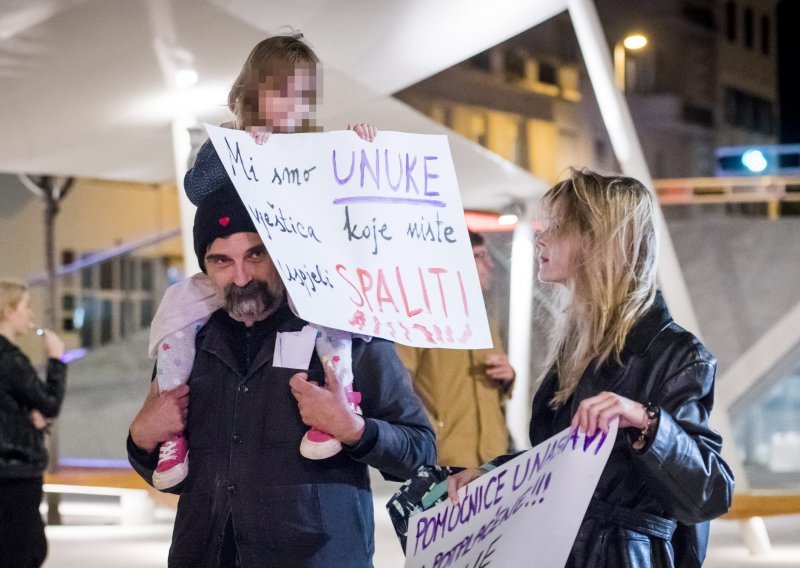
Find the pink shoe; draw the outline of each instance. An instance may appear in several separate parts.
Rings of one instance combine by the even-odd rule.
[[[315,460],[326,459],[335,455],[341,451],[342,447],[341,443],[328,433],[313,428],[306,432],[301,441],[300,448],[300,454],[307,458]],[[345,389],[347,398],[352,410],[360,416],[361,410],[359,405],[361,401],[361,393],[352,391],[352,385],[348,385]]]
[[[341,443],[328,433],[312,428],[305,433],[301,441],[300,448],[300,452],[305,458],[316,460],[325,459],[333,456],[340,452],[342,448]]]
[[[157,466],[152,479],[154,488],[162,491],[170,489],[176,486],[184,480],[188,473],[188,451],[186,439],[183,435],[179,435],[161,444],[159,451],[159,458]]]

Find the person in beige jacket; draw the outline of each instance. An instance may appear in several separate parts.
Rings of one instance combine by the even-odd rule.
[[[503,403],[510,396],[515,374],[502,347],[496,322],[489,322],[494,349],[467,350],[415,348],[396,344],[397,353],[411,375],[414,389],[424,404],[436,433],[438,464],[446,466],[476,467],[508,450],[509,436],[503,411]],[[469,232],[481,288],[485,294],[491,290],[493,265],[482,235]]]

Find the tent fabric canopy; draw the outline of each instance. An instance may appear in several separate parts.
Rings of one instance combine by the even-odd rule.
[[[324,63],[324,88],[319,120],[329,130],[344,128],[348,121],[373,121],[380,129],[425,133],[445,133],[449,131],[390,96],[396,92],[531,27],[565,9],[565,2],[546,0],[488,3],[478,0],[371,2],[364,0],[144,0],[10,0],[0,8],[0,80],[3,86],[0,119],[5,128],[0,155],[0,171],[54,174],[149,182],[174,180],[171,121],[184,115],[215,124],[228,119],[225,103],[229,86],[251,47],[265,36],[291,29],[302,31]],[[543,182],[476,145],[449,133],[465,207],[498,209],[510,200],[531,198],[545,187]],[[170,72],[187,63],[200,75],[197,84],[183,92],[172,86]]]

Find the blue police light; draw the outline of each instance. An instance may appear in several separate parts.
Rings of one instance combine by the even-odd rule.
[[[753,173],[758,173],[764,171],[768,164],[767,160],[761,150],[753,149],[749,149],[742,154],[741,161],[744,166]]]

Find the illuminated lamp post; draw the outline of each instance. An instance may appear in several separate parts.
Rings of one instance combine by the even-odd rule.
[[[615,78],[619,88],[624,92],[626,88],[626,54],[627,50],[635,51],[644,48],[648,43],[648,38],[641,34],[631,34],[615,44],[613,53]]]

